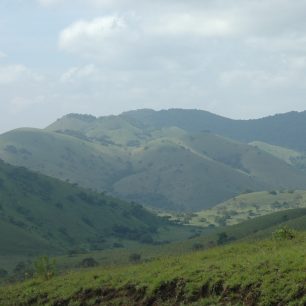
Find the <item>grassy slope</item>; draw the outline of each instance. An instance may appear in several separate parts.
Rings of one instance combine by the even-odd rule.
[[[164,245],[155,246],[134,244],[130,244],[128,248],[111,249],[81,254],[77,254],[73,256],[61,256],[56,258],[57,263],[60,270],[74,269],[79,266],[80,262],[84,259],[90,257],[94,258],[100,265],[107,266],[116,266],[130,264],[129,256],[134,253],[141,254],[141,261],[149,261],[163,257],[179,255],[183,255],[192,252],[196,249],[208,249],[221,243],[227,243],[240,240],[251,241],[255,239],[269,237],[277,229],[283,226],[288,226],[297,230],[306,231],[306,209],[293,209],[249,220],[236,225],[207,230],[204,235],[196,236],[185,240]],[[220,243],[220,233],[225,233],[227,238]]]
[[[68,179],[74,183],[78,183],[85,187],[96,189],[102,191],[109,189],[113,182],[117,180],[116,175],[126,172],[127,166],[118,151],[114,148],[110,151],[107,146],[100,146],[82,139],[56,133],[49,132],[37,129],[19,129],[1,135],[0,140],[0,157],[5,161],[11,164],[19,166],[24,166],[35,171],[64,180]]]
[[[0,240],[1,247],[0,256],[0,264],[7,263],[8,256],[36,256],[43,253],[54,254],[64,253],[68,250],[89,250],[111,248],[114,242],[119,242],[124,245],[130,240],[141,240],[143,236],[150,235],[155,241],[184,239],[192,234],[191,229],[185,228],[181,230],[150,213],[137,204],[130,204],[114,198],[86,190],[61,181],[30,172],[26,169],[10,166],[0,162],[0,227],[1,231]],[[175,234],[177,229],[181,237]]]
[[[126,118],[141,125],[148,125],[155,128],[160,128],[172,126],[176,126],[192,133],[196,133],[205,130],[209,130],[214,133],[240,141],[246,142],[259,141],[288,148],[299,151],[306,151],[306,144],[304,140],[306,131],[306,111],[302,112],[293,112],[252,120],[234,120],[222,117],[205,111],[197,110],[170,109],[161,111],[145,110],[133,111],[122,114],[122,117]]]
[[[19,284],[0,288],[0,305],[7,305],[133,305],[236,305],[240,304],[249,305],[302,305],[306,303],[305,271],[306,265],[304,258],[306,243],[306,234],[299,234],[294,240],[288,241],[267,240],[259,242],[235,244],[220,248],[216,248],[203,252],[196,252],[188,255],[162,258],[145,264],[113,268],[96,269],[71,273],[54,278],[48,281],[32,280]]]
[[[29,168],[64,180],[68,179],[83,186],[110,192],[114,195],[162,209],[177,211],[195,211],[210,207],[248,189],[256,191],[285,187],[302,189],[306,187],[306,175],[277,158],[259,149],[205,132],[192,135],[181,128],[171,127],[156,129],[149,125],[147,126],[124,116],[114,116],[98,118],[81,115],[68,115],[58,120],[46,130],[28,129],[19,129],[0,136],[0,157],[12,164],[25,166]]]
[[[239,195],[216,206],[208,210],[201,211],[192,215],[188,223],[191,224],[201,226],[208,226],[211,224],[218,226],[223,225],[232,225],[249,219],[279,211],[296,208],[306,208],[306,191],[285,191],[257,192]]]
[[[268,144],[263,142],[257,141],[255,141],[250,143],[250,145],[254,146],[260,149],[261,150],[266,152],[284,161],[298,169],[305,170],[306,168],[306,154],[282,147]]]

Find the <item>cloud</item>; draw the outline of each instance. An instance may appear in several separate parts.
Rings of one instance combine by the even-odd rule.
[[[6,58],[7,56],[5,53],[0,51],[0,60]]]
[[[191,13],[185,13],[169,14],[163,15],[156,19],[158,20],[147,27],[149,32],[161,35],[191,35],[207,37],[216,37],[229,35],[234,33],[234,23],[230,20],[229,16],[218,16],[218,14],[198,13],[195,12]]]
[[[281,88],[289,86],[292,82],[292,74],[277,72],[279,73],[273,73],[268,71],[260,70],[233,70],[231,71],[227,71],[222,73],[220,78],[223,85],[231,87],[234,86],[242,88],[246,89],[246,87],[261,91],[267,89],[272,89],[272,88],[276,89]]]
[[[38,82],[42,80],[42,76],[34,72],[30,69],[22,65],[14,64],[16,65],[0,65],[0,85],[7,85],[18,82],[23,81],[33,81]]]
[[[30,107],[36,106],[44,103],[46,99],[44,96],[39,96],[35,97],[31,96],[30,97],[20,96],[14,96],[10,102],[10,103],[9,107],[12,114],[16,114],[22,112]]]
[[[89,64],[82,67],[73,67],[69,69],[62,74],[59,80],[63,83],[72,82],[87,79],[92,79],[99,76],[99,72],[96,66],[92,64]]]
[[[72,53],[78,54],[87,57],[91,57],[108,59],[116,56],[124,46],[124,44],[131,43],[133,39],[128,31],[126,21],[121,17],[113,15],[114,16],[105,16],[88,21],[82,20],[76,22],[61,31],[59,38],[59,47],[63,50]]]
[[[306,0],[166,0],[32,0],[37,5],[26,9],[24,5],[6,6],[13,9],[5,17],[4,21],[11,19],[11,23],[3,23],[1,29],[7,42],[5,51],[11,56],[4,61],[0,61],[1,111],[10,106],[19,111],[20,118],[35,111],[41,122],[51,121],[57,116],[70,112],[84,112],[99,115],[114,113],[136,108],[149,107],[158,109],[171,107],[200,108],[234,117],[254,117],[276,112],[305,108],[304,94],[306,87],[306,17]],[[44,31],[31,25],[30,20],[37,18],[44,20]],[[17,7],[21,18],[16,22]],[[21,47],[11,49],[9,45]],[[13,64],[21,61],[24,65]]]

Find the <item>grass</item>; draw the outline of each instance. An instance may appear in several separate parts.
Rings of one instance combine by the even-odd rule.
[[[187,215],[170,215],[170,219],[193,225],[206,227],[211,225],[218,226],[234,225],[247,220],[284,210],[299,208],[306,208],[306,191],[302,190],[280,190],[282,191],[273,190],[271,191],[254,192],[250,193],[242,194],[215,206],[214,208]]]
[[[46,129],[19,129],[0,135],[0,158],[12,164],[25,167],[63,180],[68,180],[81,186],[100,191],[106,191],[117,197],[167,211],[197,211],[211,207],[247,190],[257,191],[283,188],[306,188],[306,174],[284,161],[259,148],[211,133],[203,130],[191,131],[174,120],[172,125],[166,119],[167,126],[159,128],[126,115],[96,118],[92,116],[71,114],[59,119]]]
[[[188,238],[198,230],[171,224],[146,210],[140,205],[133,203],[129,203],[64,182],[0,162],[0,233],[0,242],[1,246],[0,259],[0,267],[10,270],[22,259],[27,260],[36,256],[45,254],[52,255],[66,254],[70,252],[78,253],[111,248],[119,244],[123,247],[134,241],[138,241],[139,245],[164,243]]]
[[[237,243],[222,247],[213,248],[207,251],[194,252],[189,255],[164,257],[150,262],[137,265],[129,265],[122,267],[96,268],[63,274],[46,281],[32,279],[25,282],[0,288],[0,305],[13,305],[109,305],[225,305],[303,305],[306,301],[305,255],[306,237],[305,233],[298,233],[293,240],[278,240],[270,239],[249,243]]]
[[[141,244],[135,241],[126,242],[124,248],[117,248],[107,249],[100,251],[94,251],[78,254],[64,255],[56,257],[57,267],[59,271],[63,271],[79,269],[83,260],[87,258],[92,258],[101,266],[106,267],[111,266],[126,265],[130,263],[130,258],[131,254],[139,254],[141,258],[140,261],[145,262],[164,257],[187,254],[199,250],[209,249],[220,244],[230,243],[234,241],[253,241],[257,239],[263,239],[269,236],[280,227],[288,226],[297,230],[306,231],[306,209],[294,209],[257,218],[232,226],[225,227],[208,230],[204,234],[190,238],[185,237],[185,240],[161,245],[147,245]],[[177,228],[176,234],[184,238],[183,233],[179,231],[182,228]],[[225,239],[220,240],[220,236],[225,234]]]

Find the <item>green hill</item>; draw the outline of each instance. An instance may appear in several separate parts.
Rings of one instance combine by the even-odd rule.
[[[45,281],[38,278],[19,284],[7,286],[0,288],[0,304],[4,306],[9,305],[109,305],[272,305],[302,305],[306,304],[305,285],[305,233],[295,233],[293,236],[256,242],[238,243],[205,251],[198,251],[186,255],[169,257],[154,260],[147,263],[117,267],[104,268],[95,268],[62,275]]]
[[[177,111],[183,115],[182,120],[176,123],[170,120],[167,127],[158,126],[154,127],[149,118],[147,123],[141,122],[127,114],[97,118],[87,115],[70,114],[58,120],[45,130],[33,129],[19,129],[0,135],[0,158],[13,165],[24,166],[32,170],[64,180],[68,180],[79,185],[99,191],[106,191],[114,196],[123,198],[129,201],[136,201],[154,208],[171,211],[198,211],[213,206],[247,190],[257,191],[286,188],[293,189],[306,189],[306,174],[293,165],[264,149],[236,141],[207,132],[194,132],[183,129],[185,112]],[[157,113],[146,111],[155,115],[164,114],[166,118],[176,110]],[[192,113],[197,119],[197,111],[186,111],[186,114]],[[175,123],[179,126],[170,126]]]
[[[236,224],[246,220],[280,211],[298,208],[306,208],[306,191],[302,190],[294,190],[284,191],[286,190],[279,191],[273,190],[268,192],[267,191],[242,194],[217,205],[210,209],[201,211],[187,216],[183,216],[178,219],[189,224],[200,226],[222,226]]]
[[[77,254],[72,257],[68,255],[57,257],[56,261],[60,270],[69,270],[74,269],[79,266],[80,262],[89,257],[94,258],[97,263],[102,266],[112,266],[125,265],[130,263],[130,254],[139,254],[142,262],[151,261],[157,258],[162,258],[172,256],[182,255],[199,250],[209,249],[216,246],[241,241],[252,241],[269,237],[280,228],[287,227],[301,231],[306,231],[306,208],[286,210],[274,213],[248,220],[235,225],[212,228],[206,231],[201,235],[195,235],[184,240],[163,245],[130,245],[129,248],[111,249],[81,254]]]
[[[292,112],[270,116],[258,119],[246,120],[235,120],[216,115],[205,111],[199,110],[170,109],[170,110],[155,111],[151,110],[140,110],[123,113],[122,116],[140,126],[148,126],[152,128],[162,128],[171,126],[175,126],[191,133],[195,133],[207,130],[217,134],[247,143],[254,141],[260,141],[279,146],[293,149],[299,151],[306,151],[306,142],[304,141],[306,132],[306,111],[300,112]]]
[[[117,245],[121,247],[129,246],[131,242],[141,244],[155,244],[184,239],[194,234],[195,230],[176,226],[152,214],[137,204],[129,203],[101,194],[86,190],[71,184],[31,172],[23,168],[13,167],[0,161],[0,228],[1,232],[0,239],[1,248],[0,253],[0,267],[7,264],[11,265],[22,258],[36,256],[40,254],[64,254],[68,252],[85,252],[112,248]]]
[[[284,161],[298,169],[305,171],[306,167],[306,154],[282,147],[268,144],[263,142],[258,141],[254,141],[249,144],[260,149],[261,150],[266,152]]]

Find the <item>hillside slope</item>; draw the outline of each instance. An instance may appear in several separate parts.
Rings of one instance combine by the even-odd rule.
[[[305,248],[305,234],[298,234],[291,240],[274,240],[270,239],[259,242],[233,244],[228,246],[194,253],[178,257],[163,258],[144,264],[104,269],[95,268],[88,271],[81,271],[56,277],[48,281],[43,281],[36,279],[19,284],[0,288],[0,302],[2,306],[13,305],[98,305],[218,305],[304,305],[306,301],[305,272],[306,266],[304,258]]]
[[[140,123],[126,114],[99,118],[87,115],[70,114],[58,120],[45,130],[31,129],[21,129],[0,135],[0,157],[11,164],[21,166],[64,180],[69,180],[74,183],[100,191],[106,191],[115,196],[131,201],[137,201],[154,208],[172,211],[196,211],[211,207],[247,190],[257,191],[286,188],[295,189],[306,189],[306,174],[297,167],[263,149],[208,132],[193,132],[183,129],[183,118],[177,124],[182,126],[154,127],[149,119],[147,123]],[[165,114],[166,118],[174,111],[155,113],[152,114]],[[185,111],[196,115],[198,111]],[[186,112],[180,111],[184,116]]]
[[[213,114],[205,111],[197,110],[169,109],[171,110],[154,111],[152,110],[140,110],[123,113],[122,117],[126,118],[131,121],[136,123],[140,126],[149,126],[155,128],[160,128],[174,126],[181,128],[191,133],[201,132],[199,131],[209,130],[214,133],[218,134],[247,143],[254,141],[262,141],[271,144],[293,149],[299,151],[306,151],[306,144],[305,140],[306,128],[306,111],[302,112],[292,112],[270,116],[258,119],[248,120],[234,120]]]
[[[138,241],[142,243],[151,243],[163,241],[165,237],[160,233],[164,231],[173,232],[179,231],[181,236],[174,239],[185,239],[192,233],[187,227],[181,230],[149,212],[137,204],[128,203],[102,194],[95,193],[61,181],[31,172],[23,168],[13,167],[0,162],[0,227],[1,231],[0,240],[1,247],[0,258],[13,255],[34,256],[41,254],[56,254],[65,253],[69,250],[80,251],[86,251],[113,247],[113,243],[120,243],[122,248],[127,241]],[[168,232],[167,237],[172,236]]]
[[[219,204],[210,209],[201,211],[193,214],[188,219],[188,223],[199,226],[209,226],[213,225],[218,226],[222,226],[235,224],[261,216],[284,210],[300,208],[306,208],[306,191],[302,190],[294,190],[284,191],[286,190],[278,191],[274,190],[269,192],[266,191],[249,193],[240,195]]]

